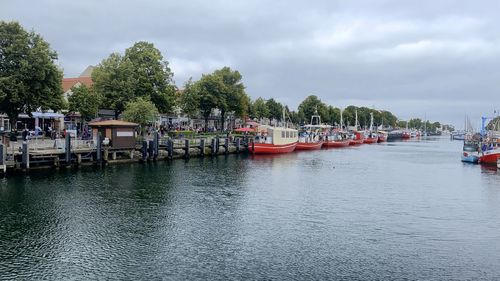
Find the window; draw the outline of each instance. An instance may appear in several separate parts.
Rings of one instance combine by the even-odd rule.
[[[285,139],[285,131],[282,131],[281,135],[283,139],[284,137]]]

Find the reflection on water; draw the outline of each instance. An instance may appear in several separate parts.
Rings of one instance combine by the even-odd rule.
[[[402,279],[499,279],[500,272],[500,175],[496,169],[460,163],[460,143],[435,138],[423,141],[398,142],[336,150],[332,149],[273,156],[253,156],[239,155],[158,163],[111,166],[104,169],[85,168],[79,171],[43,172],[0,180],[0,276],[4,279],[204,279],[363,279],[367,280]]]

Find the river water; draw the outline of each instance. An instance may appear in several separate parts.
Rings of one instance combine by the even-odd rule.
[[[461,144],[444,137],[418,141],[397,142],[336,150],[332,149],[275,156],[261,156],[231,155],[224,157],[112,166],[102,169],[87,168],[77,171],[46,171],[2,179],[0,183],[0,279],[115,280],[213,280],[217,279],[264,280],[274,279],[303,280],[496,280],[500,279],[500,173],[496,169],[460,163]]]

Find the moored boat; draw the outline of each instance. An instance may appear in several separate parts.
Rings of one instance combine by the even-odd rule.
[[[350,145],[350,141],[352,140],[346,139],[344,140],[329,140],[325,141],[324,146],[330,148],[338,148],[347,147]]]
[[[478,163],[479,161],[480,156],[478,150],[479,152],[479,147],[478,143],[472,142],[464,142],[463,150],[461,158],[462,163],[463,162],[474,163]]]
[[[360,145],[364,143],[364,135],[359,132],[354,132],[353,138],[350,140],[349,145]]]
[[[268,126],[264,129],[267,129],[267,135],[258,137],[249,146],[249,151],[254,154],[273,154],[288,153],[294,151],[297,145],[298,141],[298,131],[294,129],[291,129],[283,127],[272,127]]]
[[[371,120],[369,129],[364,136],[363,143],[370,144],[377,143],[378,141],[378,137],[377,133],[373,132],[373,113],[370,113]]]
[[[324,145],[324,141],[317,141],[315,142],[298,142],[296,146],[295,150],[313,150],[322,149],[320,148]]]
[[[388,138],[388,134],[386,132],[380,131],[378,133],[378,143],[385,142],[386,142]]]
[[[478,162],[482,164],[492,165],[496,165],[498,161],[500,158],[500,148],[496,148],[496,149],[487,150],[483,152],[481,156],[479,156],[479,158]]]

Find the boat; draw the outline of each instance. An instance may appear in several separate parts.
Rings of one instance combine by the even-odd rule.
[[[294,151],[297,145],[298,141],[298,131],[294,129],[283,127],[259,126],[259,130],[265,129],[266,131],[265,135],[257,136],[253,142],[251,142],[248,149],[253,154],[273,154],[288,153]]]
[[[298,142],[298,130],[294,129],[288,128],[286,120],[284,127],[259,126],[258,129],[261,133],[261,136],[256,136],[255,140],[251,142],[248,149],[253,154],[274,154],[289,153],[295,150]],[[283,120],[285,120],[285,110],[283,110]]]
[[[496,148],[483,151],[481,155],[479,157],[478,162],[482,164],[491,165],[497,165],[498,161],[500,158],[500,148]]]
[[[354,138],[350,139],[349,145],[360,145],[364,143],[364,137],[362,133],[356,131],[354,132],[353,133],[353,137]]]
[[[295,150],[316,150],[321,149],[324,144],[324,141],[315,141],[317,142],[312,142],[308,143],[298,142],[296,146]]]
[[[378,139],[377,141],[378,143],[385,142],[388,140],[388,136],[387,132],[383,131],[378,131]]]
[[[347,133],[343,132],[343,120],[342,109],[340,109],[340,129],[337,131],[329,134],[326,138],[325,143],[324,141],[324,146],[328,148],[337,148],[348,147],[350,144],[350,140],[347,135]]]
[[[479,150],[479,144],[476,142],[471,141],[467,141],[465,142],[464,143],[461,159],[462,162],[474,163],[478,163],[480,158]]]
[[[402,131],[402,133],[401,138],[404,139],[410,139],[411,137],[411,133],[408,128],[408,120],[406,123],[406,129]]]
[[[371,120],[370,121],[370,126],[368,131],[365,135],[363,141],[363,143],[369,144],[378,143],[378,137],[377,133],[373,132],[373,113],[370,113]]]
[[[352,135],[350,139],[349,145],[360,145],[364,143],[364,134],[360,133],[362,132],[357,131],[358,125],[358,120],[357,109],[355,112],[355,126],[354,126],[352,131]]]
[[[311,116],[311,121],[309,125],[304,126],[305,130],[300,136],[295,150],[315,150],[319,149],[323,146],[324,142],[321,137],[319,130],[322,128],[331,127],[329,126],[321,124],[321,117],[317,113],[317,109],[315,114]],[[314,124],[316,120],[316,124]]]

